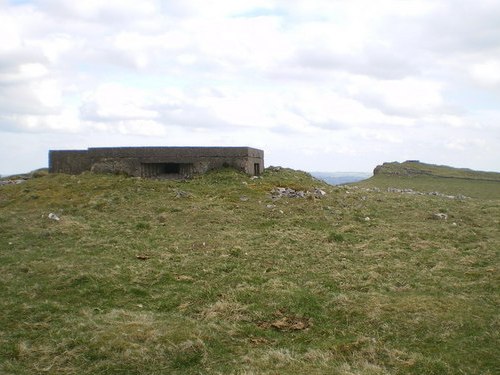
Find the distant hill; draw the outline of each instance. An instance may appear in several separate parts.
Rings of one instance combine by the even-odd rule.
[[[339,185],[356,182],[366,179],[372,176],[372,173],[362,172],[310,172],[312,176],[316,178],[326,182],[332,185]]]
[[[429,176],[451,178],[471,179],[480,180],[500,181],[500,173],[494,172],[475,171],[475,170],[463,168],[456,168],[448,166],[430,164],[422,163],[418,161],[406,161],[402,163],[396,162],[384,163],[378,166],[374,170],[374,175],[387,175],[404,176],[408,177],[425,175]]]
[[[45,176],[48,174],[48,168],[41,168],[25,173],[16,174],[12,175],[1,175],[0,173],[0,180],[4,180],[27,179],[40,177]]]
[[[475,170],[423,163],[418,161],[406,161],[401,163],[397,162],[384,163],[376,167],[374,171],[373,177],[358,183],[359,186],[385,188],[393,187],[398,188],[409,188],[416,189],[427,192],[434,191],[450,194],[461,194],[472,197],[494,199],[500,199],[500,173],[495,172],[475,171]]]

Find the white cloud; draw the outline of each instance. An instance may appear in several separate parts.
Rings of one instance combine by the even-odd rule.
[[[81,114],[83,119],[93,121],[121,120],[125,119],[136,120],[147,120],[156,118],[158,116],[157,112],[147,109],[149,97],[147,93],[142,90],[124,86],[119,84],[110,84],[100,85],[94,92],[88,93],[84,96],[81,109]]]
[[[190,23],[187,27],[188,32],[192,35],[195,40],[196,46],[202,56],[216,62],[220,66],[232,69],[251,68],[261,69],[266,68],[290,55],[292,48],[289,41],[282,33],[279,19],[275,17],[257,17],[249,19],[241,18],[197,20]]]
[[[492,0],[465,1],[459,6],[451,0],[315,1],[298,0],[206,1],[199,0],[145,1],[120,0],[100,1],[41,0],[18,5],[0,2],[0,31],[4,37],[0,46],[0,149],[5,148],[11,133],[28,141],[37,142],[41,134],[53,135],[57,140],[46,147],[107,145],[152,144],[248,145],[265,148],[270,162],[308,169],[371,169],[378,162],[411,158],[485,169],[498,169],[500,122],[498,100],[500,80],[500,3]]]
[[[35,39],[30,42],[31,46],[35,47],[40,49],[48,61],[52,64],[56,64],[61,62],[61,59],[68,57],[70,53],[73,53],[78,50],[79,47],[82,47],[82,41],[70,35],[64,34],[54,34],[42,39]]]
[[[34,82],[32,87],[32,91],[37,99],[41,106],[49,108],[59,107],[62,103],[61,88],[56,80],[43,80],[38,82]]]
[[[404,116],[420,116],[445,110],[443,109],[444,101],[442,95],[443,84],[423,79],[407,78],[399,80],[376,80],[363,77],[358,77],[354,79],[350,88],[351,94],[370,106],[374,106],[379,109],[388,114],[398,114]]]
[[[479,84],[489,87],[494,87],[500,85],[500,59],[498,60],[491,60],[473,65],[471,69],[471,73],[473,78],[478,81]]]
[[[2,72],[0,70],[0,83],[8,84],[25,81],[29,81],[40,78],[44,77],[48,74],[48,70],[43,64],[37,63],[22,63],[16,66],[10,67],[10,69],[6,71]]]
[[[14,114],[4,115],[0,117],[0,125],[13,127],[15,131],[21,133],[25,132],[30,133],[44,133],[48,132],[67,133],[75,133],[84,130],[82,126],[83,125],[78,116],[77,111],[73,108],[67,108],[60,112],[55,114]]]
[[[145,0],[141,1],[127,0],[110,0],[104,1],[96,0],[76,1],[54,0],[41,0],[41,6],[53,13],[59,13],[65,16],[71,16],[78,19],[97,21],[120,21],[133,19],[141,17],[146,17],[151,15],[158,11],[159,2]]]
[[[266,9],[271,10],[275,8],[277,2],[272,0],[235,1],[219,0],[206,1],[202,0],[190,0],[186,1],[182,0],[174,0],[162,5],[167,13],[182,17],[224,18],[247,13],[257,9]]]
[[[2,36],[2,43],[0,43],[0,53],[14,50],[20,47],[22,39],[20,33],[19,26],[16,21],[9,12],[4,9],[0,9],[0,32]]]

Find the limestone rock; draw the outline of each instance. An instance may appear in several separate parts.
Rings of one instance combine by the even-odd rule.
[[[448,219],[448,215],[444,213],[436,213],[432,215],[433,219],[438,220],[446,220]]]
[[[305,198],[311,196],[318,198],[322,198],[327,194],[324,190],[317,188],[312,191],[307,191],[307,192],[300,190],[295,190],[291,188],[285,187],[275,187],[271,192],[271,196],[273,199],[288,198]]]
[[[48,216],[49,219],[57,221],[60,221],[60,219],[57,215],[53,213],[49,213]]]

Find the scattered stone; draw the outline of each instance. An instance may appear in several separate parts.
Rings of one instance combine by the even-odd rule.
[[[0,186],[2,185],[19,184],[23,183],[27,181],[26,179],[16,179],[14,180],[1,180],[0,182]]]
[[[371,220],[370,217],[365,217],[364,220],[365,221],[367,222]]]
[[[317,188],[315,189],[314,190],[314,195],[319,198],[320,198],[327,195],[327,194],[324,190]]]
[[[432,215],[433,219],[438,220],[446,220],[448,219],[448,215],[444,213],[436,213]]]
[[[258,179],[261,177],[259,176],[253,176],[249,178],[252,180]]]
[[[239,198],[241,199],[239,200],[244,202],[249,200],[250,199],[246,196],[242,196]]]
[[[388,192],[397,193],[401,193],[417,195],[425,195],[436,196],[451,199],[465,200],[465,199],[469,198],[461,194],[457,195],[458,196],[444,194],[436,191],[425,193],[419,192],[412,189],[401,189],[390,187],[386,189]]]
[[[412,189],[403,189],[393,188],[389,187],[387,190],[388,192],[403,193],[417,193]]]
[[[278,172],[282,170],[283,168],[280,166],[270,166],[266,168],[267,171],[274,172]]]
[[[53,213],[49,213],[48,216],[49,219],[57,221],[60,221],[60,219],[57,215]]]
[[[285,197],[290,198],[295,198],[305,193],[302,191],[297,191],[293,189],[289,188],[279,187],[275,187],[271,192],[271,196],[273,199],[277,199]]]
[[[428,195],[435,196],[443,197],[451,199],[455,199],[455,196],[451,195],[448,195],[435,191],[433,192],[428,193]]]
[[[136,258],[140,260],[146,260],[150,258],[149,256],[145,255],[136,255]]]
[[[280,187],[276,187],[271,191],[271,195],[272,199],[279,199],[284,197],[287,198],[304,198],[312,196],[316,198],[320,198],[324,197],[327,193],[323,190],[318,188],[314,189],[312,192],[308,191],[307,192],[300,190],[295,190],[291,188]]]
[[[176,196],[174,197],[179,198],[186,198],[191,196],[191,193],[184,191],[180,190],[176,190]]]
[[[267,207],[265,208],[271,209],[277,207],[275,206],[277,205],[269,204],[265,206]]]

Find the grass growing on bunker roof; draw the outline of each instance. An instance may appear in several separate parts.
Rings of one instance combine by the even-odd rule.
[[[51,175],[0,188],[0,374],[115,374],[270,374],[325,373],[348,374],[495,374],[499,367],[498,266],[500,199],[451,199],[439,196],[403,194],[362,188],[328,186],[304,173],[285,169],[271,169],[255,180],[231,170],[210,173],[188,181],[165,181],[87,174],[77,176]],[[271,191],[278,186],[312,192],[318,187],[327,193],[321,199],[311,194],[303,198],[271,198]],[[436,219],[434,213],[446,213],[447,219]],[[60,220],[47,218],[53,212]]]

